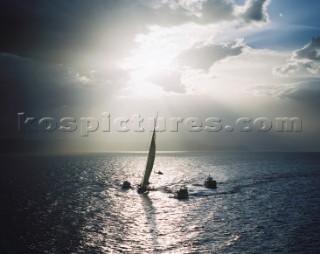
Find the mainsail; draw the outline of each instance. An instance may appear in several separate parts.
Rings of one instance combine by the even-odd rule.
[[[144,176],[142,180],[141,185],[142,188],[146,188],[149,183],[149,179],[151,174],[154,163],[155,158],[156,146],[155,142],[156,134],[155,129],[154,129],[151,142],[150,144],[148,158],[145,171]]]
[[[149,149],[148,157],[145,171],[144,176],[140,185],[140,187],[141,191],[146,190],[147,185],[149,184],[149,180],[152,170],[154,164],[156,149],[155,138],[156,140],[156,129],[155,131],[157,119],[158,113],[155,119],[154,128],[152,137]]]

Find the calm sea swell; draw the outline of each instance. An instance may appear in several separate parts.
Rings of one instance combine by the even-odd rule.
[[[320,248],[320,153],[249,153],[245,152],[233,153],[187,153],[161,153],[157,155],[154,169],[162,171],[163,175],[152,174],[150,181],[157,190],[145,195],[138,195],[135,189],[127,191],[121,190],[122,180],[128,180],[135,184],[139,183],[146,163],[146,154],[141,153],[115,154],[98,154],[66,156],[1,156],[1,253],[317,253]],[[180,201],[172,198],[171,189],[180,184],[187,185],[191,194],[188,201]],[[210,173],[218,182],[218,190],[209,190],[202,187],[203,180]]]

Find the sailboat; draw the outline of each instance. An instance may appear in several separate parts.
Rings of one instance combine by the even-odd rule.
[[[139,194],[142,194],[147,192],[148,191],[149,179],[153,168],[156,152],[156,131],[155,131],[158,114],[156,115],[155,121],[154,128],[150,145],[146,167],[142,181],[137,190]],[[185,185],[178,190],[174,193],[174,197],[178,199],[186,199],[189,197],[188,193],[188,189]]]
[[[158,114],[156,115],[155,121],[154,128],[150,145],[149,150],[147,162],[146,167],[142,181],[137,190],[140,194],[144,193],[148,190],[149,180],[153,167],[155,158],[156,150],[156,142],[155,144],[156,136],[156,131],[155,131]]]

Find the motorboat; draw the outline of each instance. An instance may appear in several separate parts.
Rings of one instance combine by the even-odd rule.
[[[188,199],[189,197],[188,188],[186,186],[182,186],[181,188],[180,186],[180,189],[174,192],[174,198],[179,199]]]
[[[128,181],[124,181],[122,185],[122,189],[130,189],[131,187],[131,183]]]
[[[204,183],[204,186],[207,188],[213,189],[217,188],[217,182],[209,175],[206,179]]]

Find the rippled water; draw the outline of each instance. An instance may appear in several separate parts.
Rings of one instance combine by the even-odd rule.
[[[162,171],[164,175],[152,174],[150,181],[156,190],[146,195],[138,195],[135,188],[125,191],[121,189],[122,180],[128,180],[133,183],[139,183],[146,163],[146,153],[100,154],[69,156],[1,156],[1,163],[1,253],[318,253],[320,246],[320,153],[186,153],[157,153],[154,169]],[[190,195],[188,200],[175,200],[172,196],[171,190],[182,183],[188,186]],[[208,190],[201,186],[209,173],[218,181],[217,190]]]

